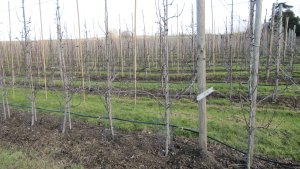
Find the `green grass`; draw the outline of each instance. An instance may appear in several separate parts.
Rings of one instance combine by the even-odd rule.
[[[295,85],[289,85],[288,87],[284,84],[280,84],[278,91],[278,95],[282,97],[298,97],[300,94],[300,90],[299,86]],[[149,91],[153,93],[162,93],[161,86],[161,82],[137,82],[137,89],[141,91]],[[207,88],[212,87],[219,93],[226,96],[229,96],[230,87],[230,83],[207,83]],[[183,82],[177,82],[175,83],[169,83],[169,89],[171,94],[176,94],[180,93],[189,87],[191,83]],[[238,98],[241,93],[244,97],[248,95],[247,90],[248,92],[248,84],[232,83],[233,93],[232,91],[233,96],[238,96]],[[258,87],[258,96],[263,97],[268,96],[272,94],[274,90],[274,86],[268,84],[262,83]],[[113,89],[118,91],[119,90],[125,91],[130,90],[134,90],[134,82],[121,82],[115,81],[117,82],[113,82]],[[97,82],[93,81],[91,85],[93,89],[94,88],[99,88],[104,90],[108,87],[105,82]],[[73,87],[79,88],[81,84],[81,81],[73,81]],[[61,81],[58,80],[54,82],[56,86],[60,87]],[[194,83],[193,88],[194,93],[198,92],[197,91],[197,87]]]
[[[217,78],[221,82],[209,82],[208,80],[207,86],[212,87],[219,92],[225,95],[229,95],[230,85],[225,80],[228,74],[227,72],[216,72],[215,74],[211,72],[211,73],[208,73],[208,77],[211,74],[211,76]],[[160,80],[153,80],[151,81],[137,81],[137,89],[144,91],[155,91],[156,93],[161,91],[161,84]],[[293,85],[289,85],[287,89],[284,81],[280,80],[279,93],[278,95],[288,97],[295,97],[299,96],[300,92],[299,86]],[[189,86],[192,83],[189,81],[185,81],[170,80],[170,93],[179,93]],[[233,81],[232,85],[233,89],[233,95],[238,96],[240,94],[247,95],[248,88],[248,84],[245,82],[242,83],[237,81]],[[126,81],[127,80],[113,81],[113,89],[120,90],[134,90],[134,84],[132,80]],[[259,96],[268,96],[273,92],[274,88],[273,84],[267,83],[263,81],[259,81],[258,92]],[[91,87],[94,88],[106,89],[107,87],[105,80],[100,80],[98,81],[91,81]],[[48,76],[48,85],[52,86],[61,87],[62,83],[60,79],[55,79],[52,81]],[[72,80],[71,86],[77,88],[81,87],[81,82],[80,77],[76,79]],[[248,72],[244,71],[240,72],[234,72],[232,76],[241,77],[247,77]],[[177,77],[179,78],[185,76],[190,76],[190,74],[174,73],[176,74],[170,74],[170,77],[176,78]],[[153,72],[147,76],[152,76],[160,79],[160,73]],[[43,86],[43,79],[35,78],[35,83]],[[20,77],[16,78],[16,83],[24,82],[24,77]],[[195,94],[197,90],[196,84],[192,87],[194,87]],[[86,88],[89,84],[86,78]],[[10,78],[7,78],[7,82],[11,80]],[[143,73],[141,76],[145,76]]]
[[[256,136],[256,140],[255,153],[275,157],[289,158],[295,160],[300,161],[300,132],[299,127],[300,115],[299,110],[295,110],[284,106],[280,106],[269,104],[265,104],[258,108],[256,120],[258,126],[263,126],[268,123],[269,119],[273,119],[271,125],[266,129],[257,129]],[[208,124],[208,135],[214,137],[238,148],[246,150],[247,140],[247,132],[243,114],[239,104],[225,99],[216,99],[212,98],[207,100]],[[138,97],[136,106],[133,98],[128,96],[121,96],[113,95],[111,100],[113,116],[118,118],[142,121],[149,121],[157,123],[164,123],[164,107],[158,103],[165,103],[161,97],[157,100],[152,98],[142,97]],[[197,129],[197,103],[188,99],[175,100],[171,99],[171,123],[188,128]],[[71,111],[89,115],[107,117],[105,106],[105,102],[103,96],[95,95],[86,95],[86,102],[83,101],[83,97],[81,93],[73,95]],[[48,94],[48,100],[45,100],[45,96],[42,90],[37,93],[37,107],[49,109],[58,109],[62,110],[62,94],[56,91],[50,91]],[[132,131],[147,130],[157,132],[164,130],[163,126],[153,126],[114,121],[115,128],[126,131]],[[16,88],[14,98],[9,90],[10,102],[25,106],[29,105],[26,98],[26,89]],[[108,127],[108,121],[103,119],[91,119],[79,118],[95,124],[102,123]],[[190,137],[196,135],[176,129],[172,133],[183,135]],[[245,103],[245,117],[248,118],[247,111],[249,109]],[[46,111],[38,111],[41,113],[50,113]],[[224,84],[220,86],[225,88]]]
[[[58,163],[58,162],[51,161],[47,159],[40,156],[38,157],[34,155],[29,155],[20,150],[10,148],[10,149],[4,147],[0,147],[0,168],[5,169],[42,169],[40,168],[47,169],[60,169],[65,167],[63,165]],[[76,165],[72,165],[71,168],[74,169],[79,169],[84,168]]]

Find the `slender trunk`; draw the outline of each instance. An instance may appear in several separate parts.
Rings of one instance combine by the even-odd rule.
[[[179,75],[180,68],[179,70],[180,58],[180,52],[181,46],[180,42],[179,27],[178,18],[179,20],[178,11],[178,4],[177,6],[177,18],[176,16],[177,20],[177,59],[176,57],[177,65],[177,72]],[[172,66],[173,68],[173,65]]]
[[[211,8],[212,24],[212,44],[211,49],[212,59],[213,69],[213,73],[215,73],[215,49],[214,51],[215,47],[215,39],[214,24],[213,5],[213,0],[211,0]]]
[[[192,5],[192,15],[191,13],[192,17],[192,21],[191,25],[192,31],[192,74],[194,77],[195,73],[195,38],[194,33],[195,35],[194,27],[194,23],[195,25],[194,20],[194,9]]]
[[[225,66],[227,70],[228,68],[228,63],[227,65],[228,61],[227,59],[228,57],[228,31],[227,16],[226,19],[225,24],[225,28],[224,43],[225,43],[223,47],[224,51],[223,59],[223,63]],[[228,81],[225,82],[228,83]]]
[[[292,32],[291,30],[291,53],[290,64],[289,62],[291,76],[293,75],[293,71],[294,67],[293,63],[294,61],[295,49],[296,41],[295,43],[296,37],[296,32],[295,34],[296,29],[296,25],[294,25],[294,28]]]
[[[250,19],[249,24],[249,32],[250,44],[254,44],[254,22],[253,24],[254,20],[254,10],[255,2],[251,0],[250,1],[250,10],[249,21]],[[249,91],[248,96],[249,94],[249,99],[252,100],[252,95],[251,91],[253,91],[252,87],[253,89],[252,83],[249,82]],[[254,56],[253,52],[254,49],[251,45],[250,50],[250,56]],[[247,58],[246,60],[246,64],[248,62]],[[250,65],[250,71],[251,69],[251,63]],[[251,72],[248,73],[251,74]]]
[[[170,141],[170,102],[169,91],[169,87],[168,64],[169,57],[168,38],[168,6],[171,4],[168,4],[168,0],[163,0],[163,10],[164,14],[162,18],[163,20],[163,30],[161,38],[162,56],[162,66],[163,70],[162,75],[162,79],[163,91],[165,99],[165,109],[166,129],[166,140],[165,151],[165,155],[168,155],[169,151]]]
[[[252,87],[250,92],[252,96],[250,108],[248,135],[248,144],[247,163],[247,168],[250,169],[253,161],[254,142],[255,124],[255,117],[257,105],[257,98],[258,78],[259,57],[259,50],[261,34],[261,18],[262,4],[262,0],[256,0],[256,6],[255,27],[254,40],[251,46],[253,49],[253,55],[251,56],[250,71],[250,82]]]
[[[275,72],[275,85],[273,93],[273,100],[274,102],[277,98],[279,82],[279,72],[280,66],[281,54],[281,50],[282,46],[281,48],[282,34],[282,4],[280,4],[279,9],[279,13],[278,30],[277,34],[278,38],[277,43],[278,43],[277,48],[276,67]]]
[[[154,47],[155,45],[155,67],[157,70],[158,66],[158,47],[159,49],[157,41],[158,37],[157,39],[157,34],[155,34]]]
[[[3,108],[4,120],[7,120],[5,119],[10,118],[10,110],[8,102],[7,94],[6,83],[5,79],[6,79],[4,64],[4,60],[3,56],[0,60],[1,63],[0,68],[0,86],[2,93],[2,100]]]
[[[85,69],[84,64],[83,54],[82,51],[81,34],[80,24],[80,20],[79,7],[78,0],[76,0],[77,11],[77,15],[78,37],[79,49],[78,47],[79,56],[81,71],[82,83],[81,81],[82,85],[83,97],[85,103],[85,76],[84,78],[85,74],[84,69]]]
[[[12,80],[12,84],[13,98],[15,95],[15,68],[14,57],[15,57],[13,53],[12,55],[13,50],[12,52],[12,39],[11,24],[11,20],[10,7],[10,3],[8,0],[8,5],[9,21],[9,48],[8,57],[12,58],[11,59],[11,70]]]
[[[32,67],[31,64],[32,66],[31,60],[32,62],[32,54],[30,51],[29,57],[29,61],[30,59],[29,64],[30,65],[29,68],[30,84],[30,89],[31,91],[30,96],[31,106],[32,116],[31,125],[33,126],[35,122],[36,120],[37,122],[37,117],[36,113],[35,102],[36,97],[35,96],[35,89],[33,81]]]
[[[232,93],[233,91],[232,82],[233,78],[232,80],[233,75],[231,74],[233,74],[232,70],[233,54],[233,40],[234,42],[233,37],[233,0],[232,1],[231,17],[231,23],[230,36],[230,40],[229,44],[230,43],[229,64],[229,75],[230,83],[229,96],[231,101],[232,99]]]
[[[69,101],[70,103],[70,98],[68,89],[69,87],[69,83],[66,70],[65,58],[63,48],[64,50],[64,47],[62,41],[62,33],[61,26],[60,13],[59,0],[57,0],[56,20],[57,28],[57,34],[58,44],[57,44],[59,59],[59,66],[61,79],[63,83],[63,89],[64,109],[64,113],[63,124],[62,133],[65,133],[66,129],[67,117],[68,115],[69,126],[71,130],[71,125],[70,108]]]
[[[192,43],[192,49],[191,54],[192,52],[191,56],[192,54],[191,58],[192,56],[192,77],[196,76],[195,75],[195,45],[194,30],[194,13],[193,4],[192,7],[192,12],[191,10],[192,20],[191,25],[192,31],[192,35],[191,39]],[[192,85],[190,88],[190,98],[192,98],[192,95],[194,91],[194,85]],[[194,79],[193,78],[192,83],[193,84],[195,83],[193,83]]]
[[[275,3],[273,3],[272,12],[271,22],[270,29],[270,34],[269,49],[267,60],[266,74],[266,78],[267,80],[269,79],[270,71],[270,65],[271,59],[273,52],[273,44],[274,30],[274,26],[275,10]]]
[[[105,56],[107,60],[107,87],[108,87],[105,100],[106,100],[106,108],[109,115],[109,117],[111,132],[112,136],[114,136],[113,123],[111,105],[111,95],[112,85],[111,68],[111,61],[110,48],[110,44],[109,42],[110,40],[108,28],[108,17],[107,4],[107,0],[105,0],[105,35],[106,33],[105,40]]]
[[[4,72],[2,60],[1,58],[1,65],[0,80],[0,87],[2,92],[2,96],[3,112],[3,116],[5,121],[7,118],[6,106],[5,101],[5,91],[4,82],[4,78],[3,73],[4,75],[3,71]]]
[[[284,41],[283,56],[282,61],[283,65],[285,65],[285,61],[286,55],[287,46],[288,42],[287,43],[288,38],[287,40],[288,36],[288,31],[289,17],[286,17],[285,29],[284,27],[285,31],[284,36]]]
[[[32,71],[32,60],[30,50],[29,36],[28,23],[26,19],[25,10],[25,0],[22,0],[22,5],[23,23],[23,33],[24,43],[23,48],[25,63],[25,69],[27,82],[29,89],[30,87],[30,93],[28,97],[29,100],[31,104],[31,110],[32,116],[31,125],[33,126],[35,122],[36,110],[34,106],[35,104],[35,91],[33,82]]]
[[[85,60],[84,61],[85,66],[84,67],[86,68],[86,72],[88,80],[88,90],[90,91],[92,87],[91,81],[91,77],[90,70],[92,66],[90,60],[89,48],[88,41],[88,34],[86,22],[84,26],[85,30],[85,39],[84,46],[85,44],[84,56]]]
[[[144,28],[143,43],[143,51],[144,63],[145,73],[147,78],[148,73],[148,69],[150,68],[149,66],[149,64],[150,66],[148,57],[147,52],[146,37],[146,27],[145,22],[144,13],[142,10],[143,22]]]
[[[40,43],[41,47],[41,52],[43,64],[43,68],[44,80],[45,95],[46,101],[48,96],[47,91],[47,78],[46,65],[45,52],[45,48],[43,34],[43,25],[41,5],[41,1],[39,0],[39,10],[40,18],[41,34],[40,32],[41,36],[41,41],[40,39],[41,45]]]
[[[120,24],[119,33],[119,53],[120,59],[121,65],[120,63],[121,67],[121,75],[123,78],[124,74],[124,68],[123,53],[123,49],[122,38],[122,34],[121,23],[120,14],[119,17],[119,26]]]
[[[134,7],[134,96],[135,106],[136,104],[136,98],[137,94],[136,96],[137,84],[137,71],[136,73],[137,69],[137,37],[136,32],[137,26],[136,28],[137,19],[136,21],[137,11],[137,0],[135,0]]]

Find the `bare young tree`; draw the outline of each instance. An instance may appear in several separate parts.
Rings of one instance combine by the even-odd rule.
[[[255,2],[252,0],[248,0],[250,1],[249,6],[250,4],[249,20],[248,37],[251,45],[252,44],[253,44],[254,38],[254,14]],[[248,92],[249,100],[252,100],[252,95],[251,91],[254,89],[252,89],[253,87],[251,82],[250,84],[250,79],[248,85],[249,89]],[[251,46],[250,47],[249,51],[250,59],[251,62],[251,56],[255,55],[253,53],[254,48]],[[246,63],[248,63],[247,57],[246,59]],[[250,72],[249,72],[250,75],[252,73]],[[250,67],[250,71],[251,71],[251,67]],[[250,66],[251,66],[251,64],[249,64]]]
[[[46,65],[45,50],[44,38],[43,33],[43,26],[42,13],[41,4],[41,0],[39,0],[39,9],[40,21],[41,33],[40,31],[41,38],[40,43],[41,47],[41,51],[43,66],[44,83],[45,93],[45,97],[47,101],[48,94],[47,89],[47,78]]]
[[[168,8],[170,4],[169,5],[168,0],[163,0],[163,10],[164,14],[162,19],[163,23],[162,43],[162,49],[163,65],[162,63],[163,71],[163,85],[165,100],[165,107],[166,127],[166,144],[165,155],[168,155],[170,140],[170,104],[169,89],[169,85],[168,66],[169,51],[168,46],[168,19],[169,21],[168,14]]]
[[[15,94],[15,65],[14,61],[15,62],[14,58],[15,58],[14,54],[11,52],[13,52],[12,47],[12,38],[11,23],[10,5],[10,3],[8,0],[8,13],[9,19],[8,17],[9,21],[9,48],[8,57],[11,58],[11,69],[12,83],[13,97]]]
[[[278,20],[277,37],[277,54],[276,61],[275,78],[275,85],[273,93],[273,97],[272,98],[274,102],[276,100],[278,96],[279,80],[279,73],[280,67],[282,44],[281,45],[282,37],[282,4],[280,4],[279,7],[279,16]]]
[[[211,44],[212,42],[211,46],[212,44],[211,49],[212,59],[213,69],[213,73],[215,73],[215,37],[214,22],[214,17],[213,13],[214,15],[213,8],[213,1],[211,0],[211,8],[212,24],[212,40]]]
[[[85,67],[84,65],[86,72],[88,84],[88,90],[90,91],[92,87],[91,76],[91,69],[93,65],[91,63],[90,44],[89,46],[88,32],[86,23],[85,21],[84,27],[85,31],[84,29],[85,34],[84,37],[85,35],[84,46],[84,57]]]
[[[176,17],[176,37],[177,35],[176,40],[176,49],[177,47],[176,54],[177,69],[177,73],[179,73],[180,69],[179,70],[180,64],[180,60],[181,44],[180,40],[179,27],[179,16]],[[177,14],[178,16],[178,4],[177,6]],[[172,66],[173,68],[173,63]]]
[[[169,151],[170,141],[171,137],[170,120],[170,104],[169,83],[169,71],[168,73],[169,65],[169,50],[168,33],[169,29],[168,25],[168,21],[172,18],[177,17],[182,13],[183,9],[182,8],[181,12],[169,17],[168,12],[169,6],[173,5],[174,1],[168,2],[168,0],[162,0],[162,9],[163,7],[162,11],[159,4],[157,7],[157,15],[159,19],[158,25],[159,23],[160,39],[160,51],[161,57],[162,75],[161,77],[162,89],[165,100],[165,114],[166,134],[166,135],[165,155],[168,155]],[[158,0],[158,4],[161,2]]]
[[[120,14],[119,17],[119,55],[120,59],[121,75],[123,78],[124,74],[124,65],[123,50],[123,44],[122,37],[123,39],[122,34],[122,30],[121,23]]]
[[[30,92],[30,93],[28,96],[28,98],[31,104],[31,111],[32,115],[31,122],[32,127],[37,119],[35,104],[35,100],[36,98],[35,93],[36,93],[34,84],[33,80],[32,67],[32,57],[30,52],[31,48],[31,44],[29,38],[29,34],[30,30],[29,29],[30,20],[29,18],[29,22],[26,17],[24,0],[22,0],[22,12],[23,22],[23,40],[24,38],[23,45],[23,53],[25,61],[25,68],[27,84],[29,88]]]
[[[274,31],[274,27],[275,11],[275,3],[273,3],[272,10],[271,24],[270,27],[270,35],[269,46],[269,50],[267,58],[266,74],[266,78],[267,80],[269,79],[270,71],[270,67],[271,59],[273,52],[273,47]]]
[[[231,21],[230,34],[229,38],[230,40],[229,44],[230,42],[229,53],[229,75],[230,85],[229,94],[230,100],[232,100],[232,96],[233,88],[232,84],[233,78],[232,66],[233,64],[233,57],[234,53],[233,46],[234,41],[233,32],[233,0],[232,1],[231,7],[232,5],[231,14]]]
[[[262,4],[262,0],[256,0],[256,5],[255,22],[255,26],[254,39],[251,44],[251,47],[253,51],[252,55],[249,57],[251,58],[250,63],[250,79],[251,87],[249,92],[251,95],[250,112],[249,116],[248,137],[248,142],[247,163],[247,168],[250,169],[252,164],[253,159],[254,143],[255,123],[255,118],[257,106],[257,98],[258,78],[259,57],[259,53],[261,34],[261,18]]]
[[[10,118],[10,109],[8,100],[8,96],[6,84],[6,74],[4,64],[5,66],[4,60],[4,56],[11,51],[5,52],[3,51],[5,50],[1,50],[0,57],[1,55],[0,62],[0,87],[2,94],[2,98],[3,114],[4,120],[7,120],[5,119]]]
[[[80,17],[79,10],[79,5],[78,0],[76,0],[77,13],[78,35],[78,40],[79,46],[78,51],[80,63],[81,72],[81,76],[82,80],[81,83],[83,94],[83,99],[85,103],[85,68],[84,64],[85,65],[84,61],[82,48],[81,35]]]
[[[288,43],[288,31],[289,27],[288,29],[289,21],[289,17],[286,17],[286,21],[285,25],[286,25],[284,29],[284,41],[283,52],[282,61],[283,65],[285,65],[286,51],[287,51]]]
[[[163,10],[162,9],[163,14],[161,14],[161,12],[160,5],[157,6],[158,12],[159,21],[160,37],[160,52],[161,56],[162,74],[162,89],[165,100],[165,110],[166,138],[165,151],[165,155],[167,156],[169,152],[170,140],[171,136],[170,131],[170,105],[169,86],[168,65],[169,52],[168,39],[168,20],[170,19],[168,15],[168,9],[171,4],[172,6],[173,0],[170,4],[167,0],[162,0],[162,4]],[[160,3],[158,0],[158,4]]]
[[[59,62],[59,67],[61,79],[63,83],[63,87],[64,111],[64,115],[63,122],[62,133],[65,133],[66,129],[67,119],[68,117],[69,126],[70,130],[72,127],[71,123],[70,108],[70,100],[71,98],[69,94],[69,84],[70,82],[67,75],[66,64],[65,62],[64,51],[63,39],[61,27],[61,18],[60,11],[59,0],[57,0],[56,3],[57,3],[56,12],[56,17],[57,35],[57,39],[58,43],[57,43]]]
[[[291,75],[293,75],[294,65],[295,50],[296,42],[296,32],[295,34],[296,29],[296,25],[295,24],[293,30],[290,30],[290,36],[291,42],[290,47],[291,53],[289,67],[290,67],[290,71]]]
[[[107,4],[107,0],[105,0],[105,57],[107,60],[107,89],[105,98],[106,104],[106,109],[109,115],[109,119],[111,132],[112,136],[114,136],[113,121],[113,119],[111,107],[111,97],[112,83],[111,68],[111,64],[112,60],[110,52],[110,40],[111,40],[109,36],[110,36],[108,29],[108,15]]]
[[[136,100],[137,92],[136,94],[137,86],[137,34],[136,32],[137,28],[136,23],[137,25],[137,18],[136,20],[137,12],[137,0],[135,0],[134,3],[134,29],[133,31],[134,35],[133,33],[134,39],[134,59],[133,63],[134,67],[134,100],[136,105]]]
[[[150,73],[151,71],[150,63],[149,52],[148,54],[149,47],[147,47],[146,29],[146,28],[145,20],[144,13],[142,10],[143,22],[144,28],[143,43],[143,51],[144,65],[146,77],[147,77],[148,73],[148,69],[149,71]]]

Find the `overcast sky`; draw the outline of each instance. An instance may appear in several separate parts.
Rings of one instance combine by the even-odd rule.
[[[86,22],[89,37],[98,36],[103,36],[102,28],[104,28],[104,0],[79,0],[79,5],[81,28],[81,35],[83,38],[85,29],[84,26]],[[21,20],[22,16],[21,0],[0,0],[0,40],[8,39],[9,26],[8,15],[8,1],[10,1],[12,29],[12,37],[21,39],[22,24]],[[109,30],[117,32],[120,26],[119,21],[120,16],[121,26],[122,30],[132,30],[132,17],[134,10],[134,0],[108,0]],[[158,31],[156,9],[157,0],[137,0],[137,33],[142,35],[144,31],[143,20],[143,13],[145,22],[147,34],[152,34]],[[69,38],[74,38],[78,37],[76,0],[60,0],[62,23],[64,28],[67,32]],[[195,7],[196,0],[175,0],[172,6],[169,7],[169,16],[176,15],[178,5],[178,11],[184,10],[178,19],[179,25],[179,32],[184,32],[186,33],[190,31],[192,7]],[[215,32],[220,33],[224,32],[226,19],[230,24],[231,4],[231,0],[213,0],[212,4],[214,16]],[[44,33],[44,37],[48,39],[51,31],[52,37],[56,37],[56,25],[55,20],[56,0],[41,0],[42,13]],[[39,0],[25,0],[26,17],[31,19],[31,26],[30,38],[33,39],[41,37],[40,36]],[[234,27],[235,31],[245,29],[247,25],[249,12],[249,0],[233,0],[234,8]],[[212,23],[211,6],[211,0],[206,0],[206,33],[211,32]],[[263,0],[263,19],[266,15],[267,19],[270,17],[272,4],[276,2],[276,0]],[[286,3],[295,7],[291,9],[300,17],[300,0],[278,0],[280,2],[288,2]],[[170,34],[177,34],[177,18],[172,18],[169,23],[170,27]]]

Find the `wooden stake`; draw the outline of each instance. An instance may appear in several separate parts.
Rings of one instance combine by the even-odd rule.
[[[14,54],[12,54],[12,40],[11,25],[11,21],[10,6],[10,1],[8,1],[8,5],[9,21],[9,52],[8,52],[9,54],[7,55],[11,55],[8,57],[11,57],[11,64],[12,80],[12,86],[13,98],[15,95],[15,71],[14,58]]]
[[[198,95],[202,93],[206,90],[206,61],[205,40],[205,0],[197,0],[197,39],[196,43],[197,47],[196,49],[197,53],[196,52],[197,60],[197,81]],[[199,131],[199,145],[201,150],[205,152],[207,151],[207,124],[206,103],[206,98],[204,98],[198,102],[199,120],[198,119]]]
[[[43,22],[42,22],[43,20],[42,19],[41,0],[39,0],[39,9],[40,21],[41,33],[40,31],[41,38],[40,42],[41,48],[42,49],[41,52],[43,62],[43,66],[44,80],[45,95],[46,101],[47,99],[47,78],[46,65],[45,52],[45,48],[43,34]]]
[[[213,73],[215,73],[215,54],[214,50],[215,46],[215,37],[214,26],[214,22],[213,7],[213,1],[211,0],[211,8],[212,24],[212,44],[211,49],[212,59],[213,69]]]
[[[137,29],[136,25],[137,5],[137,0],[135,0],[134,7],[134,96],[135,106],[136,104],[136,100],[137,92],[136,94],[137,86],[137,73],[136,75],[137,71],[136,73],[137,69],[137,40],[136,29]]]

